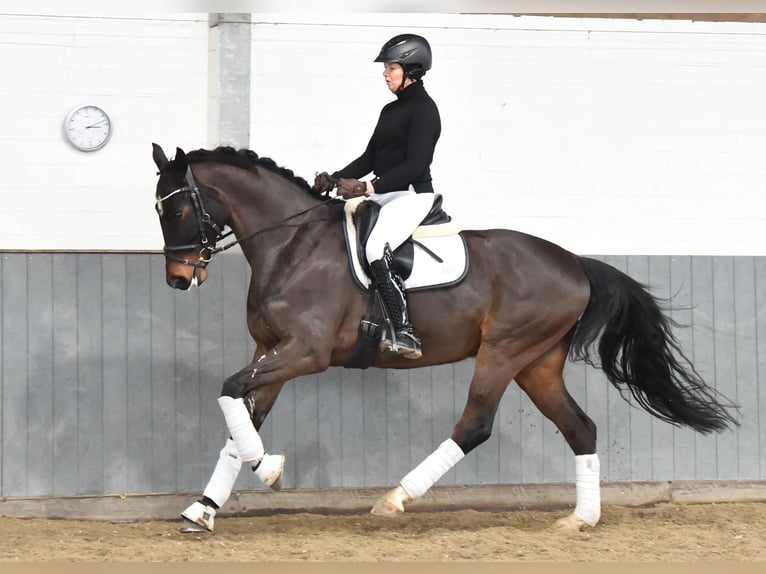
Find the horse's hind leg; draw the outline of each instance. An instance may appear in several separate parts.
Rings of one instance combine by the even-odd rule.
[[[577,503],[573,514],[558,521],[556,525],[561,528],[578,530],[585,526],[595,526],[600,517],[599,461],[596,452],[596,426],[577,404],[565,388],[563,377],[563,368],[569,348],[569,338],[565,338],[552,349],[531,363],[516,375],[515,380],[547,419],[555,424],[575,454]]]
[[[482,348],[477,355],[476,366],[470,387],[467,403],[451,437],[440,444],[438,448],[402,479],[399,485],[387,493],[376,502],[371,511],[375,515],[391,516],[403,512],[406,503],[425,494],[442,476],[459,462],[466,454],[489,438],[499,402],[505,390],[512,379],[516,368],[513,361],[506,358],[504,354]]]

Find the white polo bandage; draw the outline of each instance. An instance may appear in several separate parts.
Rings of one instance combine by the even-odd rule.
[[[202,494],[209,498],[217,504],[219,508],[223,506],[229,498],[242,465],[242,460],[237,450],[233,440],[229,438],[219,454],[219,458],[215,468]]]
[[[400,485],[412,499],[418,498],[424,494],[445,474],[465,456],[461,448],[450,438],[445,441],[429,456],[401,480]]]
[[[285,459],[284,455],[276,455],[264,454],[263,458],[254,470],[255,474],[265,486],[272,487],[280,478],[283,471]]]
[[[261,460],[265,452],[262,440],[255,428],[242,398],[235,399],[227,396],[220,396],[217,401],[224,415],[228,428],[237,450],[242,460],[254,464]]]
[[[214,522],[216,511],[212,506],[207,506],[196,500],[182,512],[181,516],[193,523],[211,532],[214,530]],[[180,527],[181,532],[187,533],[200,531],[200,529],[190,525]]]
[[[573,514],[589,526],[594,526],[599,522],[601,510],[600,487],[600,462],[597,454],[575,455],[576,473],[576,506]]]

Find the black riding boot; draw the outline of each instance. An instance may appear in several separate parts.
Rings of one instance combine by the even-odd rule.
[[[387,336],[380,344],[381,351],[391,351],[402,355],[406,358],[417,359],[422,356],[420,341],[409,321],[406,299],[401,279],[391,268],[390,252],[387,248],[387,252],[383,258],[370,263],[371,274],[386,306],[388,314],[394,329],[395,341],[391,341]]]

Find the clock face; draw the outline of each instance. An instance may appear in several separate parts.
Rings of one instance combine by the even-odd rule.
[[[101,148],[108,142],[112,132],[111,119],[103,109],[94,105],[81,105],[70,112],[64,121],[64,132],[69,141],[78,149],[84,151],[94,151]]]

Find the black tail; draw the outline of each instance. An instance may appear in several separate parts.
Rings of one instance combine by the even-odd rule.
[[[642,285],[617,269],[597,260],[581,257],[579,261],[590,281],[591,291],[589,303],[576,329],[570,353],[572,360],[580,360],[603,370],[610,382],[622,392],[626,387],[641,406],[656,417],[675,425],[684,425],[703,433],[723,430],[739,423],[727,410],[738,408],[727,399],[706,384],[683,353],[671,330],[675,323],[664,314],[656,298]],[[597,342],[601,365],[596,365],[590,355],[590,349]]]

